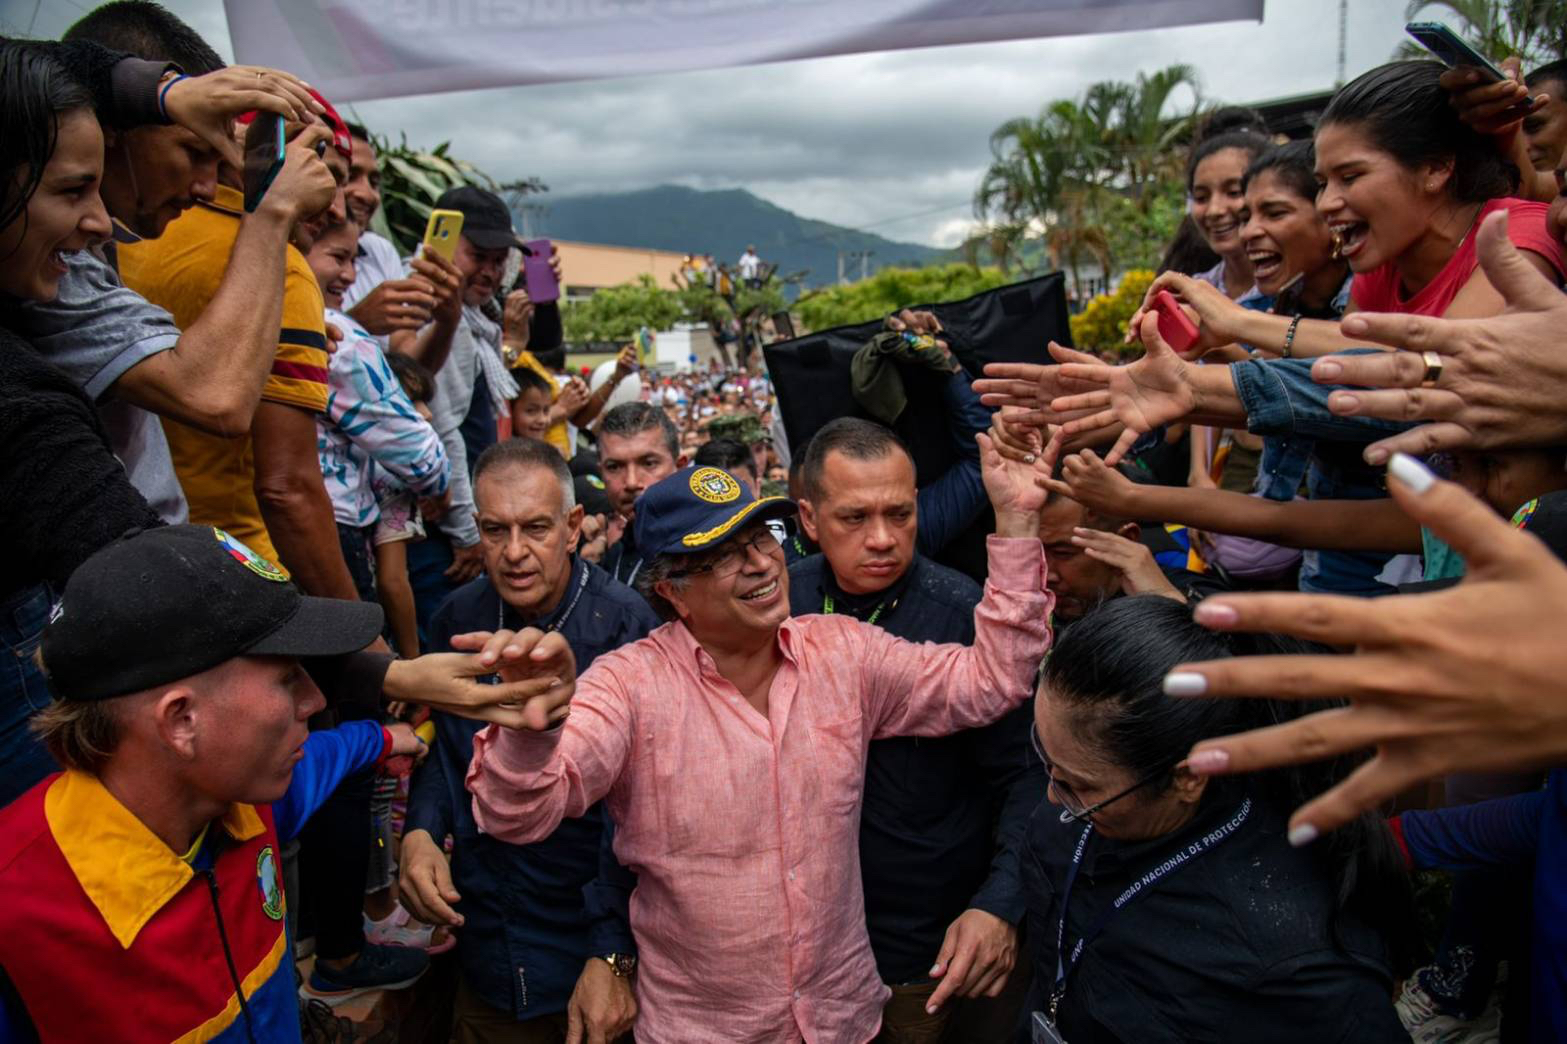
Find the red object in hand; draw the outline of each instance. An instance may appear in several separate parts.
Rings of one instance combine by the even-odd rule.
[[[1153,298],[1152,307],[1156,314],[1159,334],[1177,354],[1185,354],[1199,339],[1199,329],[1168,291],[1160,290]]]

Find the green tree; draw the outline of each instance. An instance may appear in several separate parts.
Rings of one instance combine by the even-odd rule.
[[[1567,0],[1410,0],[1405,9],[1405,21],[1445,19],[1457,33],[1481,53],[1494,61],[1516,56],[1523,62],[1526,73],[1531,67],[1567,56]],[[1402,43],[1395,54],[1395,58],[1430,58],[1430,53],[1411,39]]]
[[[449,154],[449,142],[443,142],[427,152],[409,146],[405,134],[396,147],[387,138],[376,137],[373,142],[380,162],[382,203],[371,223],[372,228],[392,241],[405,256],[413,253],[423,238],[429,215],[438,197],[449,188],[474,185],[499,193],[513,208],[524,195],[547,191],[547,186],[534,177],[501,184],[470,163]]]
[[[966,263],[953,263],[942,266],[930,266],[916,269],[891,267],[883,269],[867,279],[845,285],[836,285],[804,295],[798,300],[793,310],[808,329],[817,330],[867,321],[911,306],[959,299],[1006,284],[1012,280],[998,268],[980,268]]]
[[[1145,218],[1162,205],[1171,182],[1179,180],[1182,147],[1190,134],[1197,106],[1198,82],[1192,67],[1174,64],[1151,75],[1139,74],[1133,82],[1105,81],[1091,85],[1078,100],[1054,100],[1035,118],[1015,118],[999,126],[991,137],[992,161],[975,193],[974,209],[984,226],[971,241],[971,257],[993,236],[1000,236],[1011,256],[1028,257],[1027,240],[1039,239],[1051,264],[1068,269],[1080,293],[1082,265],[1093,260],[1107,275],[1117,264],[1117,238],[1108,223],[1129,224],[1122,212],[1127,201]],[[1189,88],[1195,100],[1191,112],[1169,114],[1181,88]]]
[[[659,287],[651,276],[643,274],[636,283],[601,289],[585,300],[565,302],[561,310],[566,342],[577,344],[592,342],[629,342],[643,326],[654,332],[667,330],[686,317],[680,296],[670,290]]]
[[[760,324],[771,314],[788,309],[785,286],[803,278],[804,272],[785,278],[770,274],[760,287],[747,286],[731,277],[728,281],[728,294],[723,293],[703,281],[688,282],[676,278],[676,295],[687,321],[703,323],[707,326],[726,366],[748,366],[752,363],[745,346],[760,346]],[[732,355],[728,347],[731,342],[739,345],[739,359]]]

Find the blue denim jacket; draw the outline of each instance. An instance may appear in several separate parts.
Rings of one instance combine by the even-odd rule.
[[[1248,431],[1266,437],[1258,480],[1258,493],[1278,501],[1293,499],[1304,480],[1310,499],[1376,499],[1387,495],[1380,470],[1365,464],[1360,454],[1364,444],[1406,429],[1410,425],[1358,417],[1339,417],[1328,410],[1327,399],[1334,387],[1318,384],[1311,378],[1312,359],[1252,359],[1231,365],[1232,380],[1248,415]],[[1392,589],[1375,580],[1391,555],[1382,553],[1306,551],[1299,584],[1302,590],[1332,593],[1374,595],[1390,593]],[[1343,354],[1364,354],[1375,349],[1355,349]]]

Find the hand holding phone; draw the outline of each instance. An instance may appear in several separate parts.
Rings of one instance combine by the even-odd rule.
[[[553,245],[549,239],[536,239],[526,243],[527,250],[522,263],[523,277],[529,298],[536,304],[555,302],[560,298],[559,285],[550,261],[553,253]]]
[[[422,243],[424,248],[448,262],[452,262],[463,225],[463,213],[453,210],[436,209],[431,211]]]
[[[1159,335],[1178,354],[1186,354],[1197,342],[1200,335],[1199,329],[1168,291],[1160,290],[1154,296],[1150,306],[1156,314]]]
[[[1503,72],[1444,24],[1439,22],[1410,22],[1405,27],[1406,32],[1447,66],[1452,67],[1466,66],[1478,69],[1491,82],[1499,82],[1508,78]]]
[[[259,112],[249,124],[245,136],[243,178],[244,210],[252,214],[284,165],[286,152],[285,128],[283,116],[273,113]]]

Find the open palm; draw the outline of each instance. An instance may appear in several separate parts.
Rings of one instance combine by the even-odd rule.
[[[1118,422],[1126,428],[1105,458],[1105,463],[1114,466],[1140,437],[1158,427],[1188,416],[1196,404],[1196,398],[1186,374],[1189,364],[1178,357],[1158,333],[1156,319],[1150,314],[1145,317],[1142,331],[1146,352],[1143,358],[1127,366],[1107,367],[1065,364],[1060,367],[1062,378],[1097,382],[1104,390],[1059,398],[1050,405],[1058,414],[1086,410],[1094,411],[1064,424],[1059,435],[1063,438],[1111,427]]]

